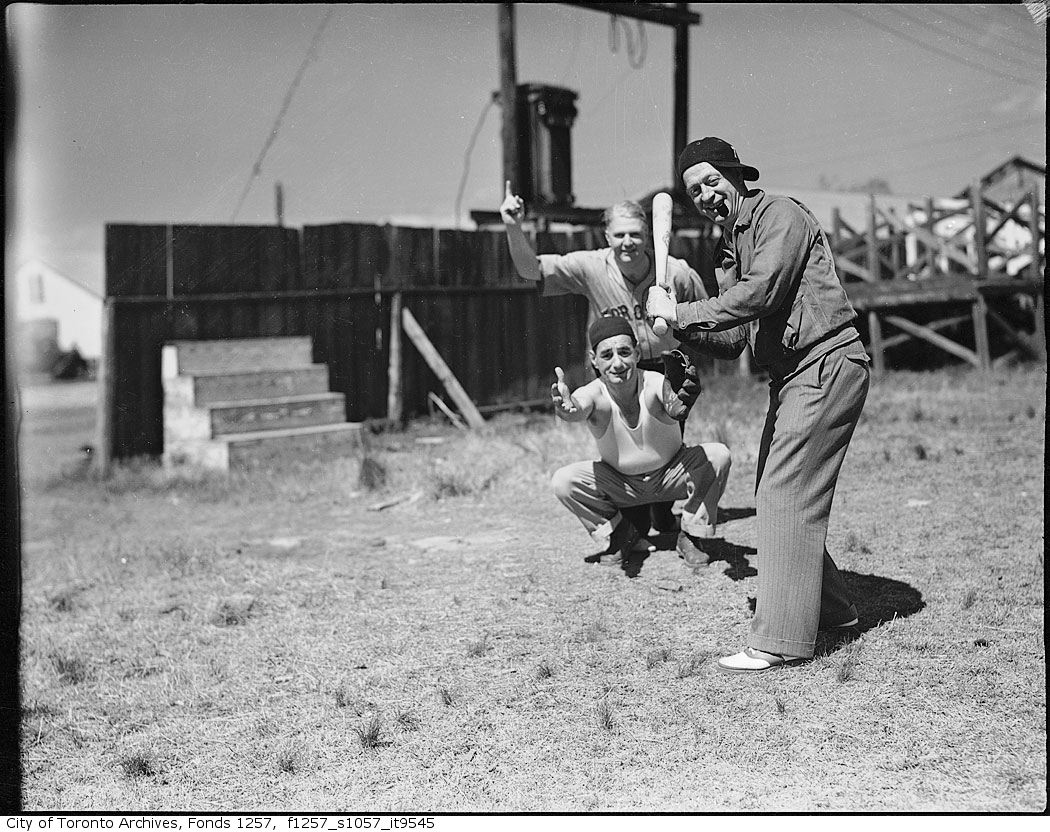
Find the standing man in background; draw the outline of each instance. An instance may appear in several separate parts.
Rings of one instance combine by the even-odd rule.
[[[758,170],[741,162],[734,147],[720,138],[710,137],[689,143],[679,156],[677,168],[687,194],[700,214],[723,226],[723,278],[717,298],[684,302],[659,286],[649,290],[648,314],[664,318],[684,341],[745,324],[750,325],[755,362],[771,376],[769,404],[760,446],[756,482],[758,593],[748,646],[743,652],[720,659],[717,666],[728,672],[753,673],[813,657],[818,628],[853,628],[859,621],[841,574],[825,547],[829,517],[840,468],[861,413],[869,387],[869,360],[854,324],[855,313],[838,278],[829,241],[812,213],[798,201],[747,187],[747,181],[759,178]]]
[[[500,211],[506,230],[511,258],[519,275],[526,280],[541,282],[543,295],[580,294],[589,299],[588,326],[602,316],[620,316],[630,323],[640,352],[639,371],[664,372],[662,353],[676,349],[680,344],[670,331],[661,336],[655,333],[645,311],[646,291],[655,284],[655,270],[651,244],[651,234],[644,209],[637,202],[623,201],[608,208],[603,216],[605,238],[608,246],[600,249],[537,255],[523,232],[524,201],[512,192],[508,180]],[[668,257],[667,276],[674,287],[676,297],[685,300],[707,299],[708,294],[697,272],[681,259]],[[644,537],[650,522],[657,532],[674,532],[679,526],[671,510],[674,502],[658,502],[640,512],[636,509],[629,515]],[[680,429],[684,438],[683,421]]]

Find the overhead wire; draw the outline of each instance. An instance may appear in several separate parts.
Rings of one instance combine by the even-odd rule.
[[[629,24],[616,14],[610,14],[609,43],[611,52],[617,53],[619,48],[619,27],[623,27],[627,49],[628,64],[634,69],[640,69],[644,64],[647,51],[647,37],[643,21],[637,21],[638,35],[638,45],[637,48]]]
[[[457,228],[461,227],[460,212],[462,199],[468,179],[472,154],[476,142],[489,111],[499,98],[499,94],[495,93],[490,96],[482,110],[467,145],[464,155],[463,169],[454,206],[454,214]]]
[[[891,28],[876,20],[872,19],[848,6],[841,4],[832,4],[837,8],[889,34],[907,41],[924,49],[956,62],[1024,85],[1039,86],[1033,79],[1027,79],[1008,73],[1003,72],[978,64],[963,57],[931,45],[900,31]]]
[[[952,39],[967,49],[983,53],[1001,61],[1020,60],[1027,65],[1020,67],[1011,67],[1011,69],[1026,69],[1030,68],[1030,62],[1025,62],[1024,58],[1012,58],[1008,52],[1008,48],[1004,46],[1002,50],[986,47],[963,38],[938,25],[934,21],[924,20],[915,16],[900,8],[895,8],[895,13],[919,25],[940,33]]]
[[[951,13],[943,6],[937,5],[935,9],[936,13],[960,26],[969,32],[983,37],[988,36],[995,37],[1007,41],[1009,47],[1026,53],[1033,57],[1046,59],[1046,47],[1041,50],[1018,42],[1015,36],[1017,32],[1012,29],[1009,35],[993,30],[979,28],[974,20],[965,20],[958,16]],[[1038,30],[1035,30],[1036,37],[1039,37]]]
[[[230,222],[234,222],[255,180],[262,171],[262,162],[276,138],[284,117],[290,106],[293,97],[305,73],[307,66],[316,56],[316,49],[325,28],[334,13],[334,9],[329,8],[314,34],[303,60],[284,97],[280,110],[259,154],[254,163],[250,174],[231,217]]]
[[[938,144],[963,138],[969,138],[998,132],[1004,130],[1024,126],[1029,126],[1039,123],[1030,118],[1006,122],[1002,122],[990,127],[961,132],[934,138],[926,138],[920,141],[901,144],[886,144],[882,150],[869,150],[823,158],[812,163],[800,163],[797,167],[812,167],[834,162],[847,161],[861,157],[899,151],[912,148]]]

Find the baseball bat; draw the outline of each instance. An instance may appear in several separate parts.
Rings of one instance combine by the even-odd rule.
[[[669,288],[667,277],[667,263],[672,225],[673,202],[671,196],[665,192],[660,192],[654,196],[652,206],[652,215],[656,277],[656,283],[665,290]],[[653,329],[656,334],[662,336],[668,331],[668,325],[664,319],[657,317],[653,323]]]

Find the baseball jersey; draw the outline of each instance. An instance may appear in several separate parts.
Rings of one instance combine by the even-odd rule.
[[[656,282],[650,254],[650,269],[644,280],[634,286],[626,280],[617,265],[611,248],[607,248],[577,251],[564,254],[542,254],[538,256],[543,282],[543,295],[548,296],[563,294],[580,294],[589,298],[588,327],[599,316],[616,315],[626,318],[631,324],[641,352],[642,360],[659,359],[661,352],[677,348],[679,343],[670,329],[662,336],[656,335],[646,317],[645,306],[648,289]],[[707,299],[708,295],[698,274],[684,260],[668,256],[667,277],[674,287],[678,303]]]

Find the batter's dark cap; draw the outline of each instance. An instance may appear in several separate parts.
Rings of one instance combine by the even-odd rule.
[[[618,335],[625,334],[631,337],[633,343],[637,344],[637,339],[631,326],[627,319],[619,316],[604,316],[596,319],[589,327],[588,336],[592,351],[602,340]]]
[[[686,170],[705,161],[718,169],[729,168],[740,169],[745,180],[754,180],[759,178],[759,171],[754,167],[742,164],[735,149],[728,142],[716,137],[707,137],[692,142],[683,149],[678,158],[677,169],[679,180]]]

